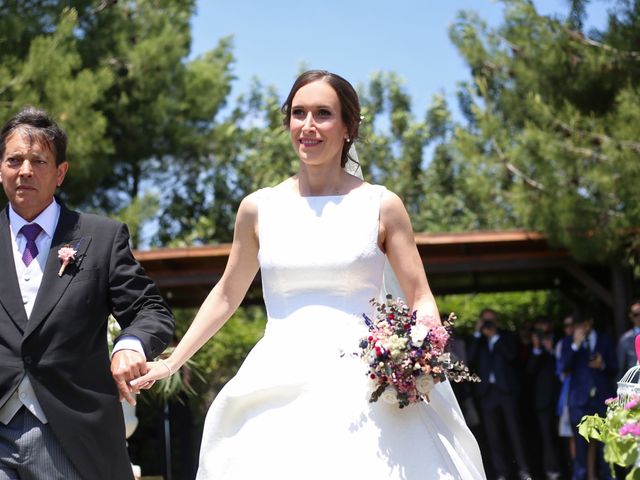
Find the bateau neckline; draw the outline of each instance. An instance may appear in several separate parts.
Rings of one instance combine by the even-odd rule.
[[[341,194],[321,195],[305,195],[307,196],[300,195],[296,195],[300,198],[305,199],[313,199],[334,198],[339,198],[344,197],[348,195],[353,192],[347,192],[349,193]]]
[[[281,190],[282,193],[288,194],[294,197],[302,199],[321,199],[342,198],[346,197],[357,192],[361,190],[366,190],[373,185],[369,184],[370,185],[366,185],[360,186],[346,193],[342,194],[318,195],[304,195],[296,194],[292,192],[287,192],[285,189]]]

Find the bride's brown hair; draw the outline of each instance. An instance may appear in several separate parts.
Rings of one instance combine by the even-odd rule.
[[[306,85],[319,80],[327,82],[333,89],[336,93],[340,103],[342,115],[342,119],[347,128],[349,138],[344,143],[341,155],[341,165],[343,168],[349,159],[357,163],[356,160],[349,156],[349,150],[352,144],[359,138],[358,132],[361,119],[359,99],[357,93],[351,84],[344,78],[336,74],[323,70],[310,70],[301,74],[295,81],[287,98],[280,109],[284,116],[283,123],[284,127],[288,129],[291,117],[291,108],[293,99],[298,90]]]

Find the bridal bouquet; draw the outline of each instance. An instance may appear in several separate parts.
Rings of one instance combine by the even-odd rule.
[[[445,351],[452,331],[455,315],[451,314],[443,324],[429,316],[418,318],[416,311],[411,312],[408,306],[400,299],[393,300],[389,294],[384,303],[371,300],[376,309],[376,316],[372,319],[363,314],[364,319],[369,329],[369,335],[360,341],[361,356],[369,366],[368,375],[374,384],[370,402],[375,402],[380,398],[389,403],[397,403],[400,408],[428,399],[428,395],[436,382],[448,379],[455,382],[466,380],[476,382],[480,381],[478,376],[469,372],[468,367],[459,361],[452,361],[449,353]]]

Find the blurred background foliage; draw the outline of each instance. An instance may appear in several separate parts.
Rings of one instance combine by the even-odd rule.
[[[584,31],[585,0],[567,0],[567,16],[561,19],[539,15],[532,0],[503,0],[506,9],[501,25],[491,29],[476,12],[460,12],[449,36],[469,67],[469,78],[457,87],[458,105],[449,105],[443,96],[434,96],[427,110],[416,114],[399,74],[381,71],[373,74],[367,83],[358,85],[364,116],[358,148],[366,180],[384,184],[403,198],[417,232],[443,232],[523,228],[544,232],[554,245],[566,247],[576,259],[631,269],[636,280],[640,277],[640,190],[637,186],[640,168],[640,0],[613,0],[606,29]],[[6,119],[27,103],[49,110],[69,134],[71,169],[60,197],[72,207],[118,217],[130,225],[134,247],[195,245],[231,241],[236,207],[247,192],[277,183],[293,173],[297,164],[278,110],[286,94],[256,80],[246,93],[230,99],[234,72],[233,38],[223,38],[215,48],[195,58],[189,57],[195,0],[25,0],[0,3],[0,118]],[[266,319],[261,306],[243,306],[221,331],[194,357],[192,367],[200,374],[186,377],[196,395],[180,398],[201,411],[235,370],[262,333]],[[481,308],[491,305],[514,328],[537,315],[550,315],[557,321],[567,306],[557,292],[522,292],[439,297],[440,310],[458,312],[460,333],[470,330]],[[177,311],[177,339],[186,330],[194,311]]]

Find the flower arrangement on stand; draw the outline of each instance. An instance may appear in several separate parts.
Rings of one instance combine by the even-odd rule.
[[[369,334],[360,341],[360,356],[369,366],[367,374],[373,383],[370,402],[375,402],[379,399],[389,403],[397,403],[400,408],[419,402],[429,400],[429,393],[436,383],[448,379],[455,382],[466,381],[479,382],[479,377],[471,373],[463,362],[452,360],[450,355],[446,350],[456,317],[452,313],[443,324],[430,316],[418,317],[416,311],[412,311],[400,298],[394,300],[391,295],[387,295],[385,302],[370,300],[377,311],[373,319],[363,314],[364,319],[369,329]]]
[[[614,465],[628,468],[630,472],[626,475],[625,480],[640,480],[640,469],[638,451],[640,439],[640,397],[635,396],[626,402],[622,401],[617,397],[609,399],[605,402],[608,406],[604,418],[596,414],[583,417],[578,426],[579,433],[588,440],[594,439],[604,443],[604,458],[610,465],[613,473]]]
[[[628,472],[624,480],[640,480],[640,365],[636,365],[628,370],[618,383],[617,396],[605,401],[607,408],[604,418],[597,415],[584,416],[578,426],[578,433],[588,440],[592,439],[604,442],[604,457],[611,467],[612,475],[615,479],[614,465],[625,467]],[[640,334],[635,339],[636,356],[640,364]]]

